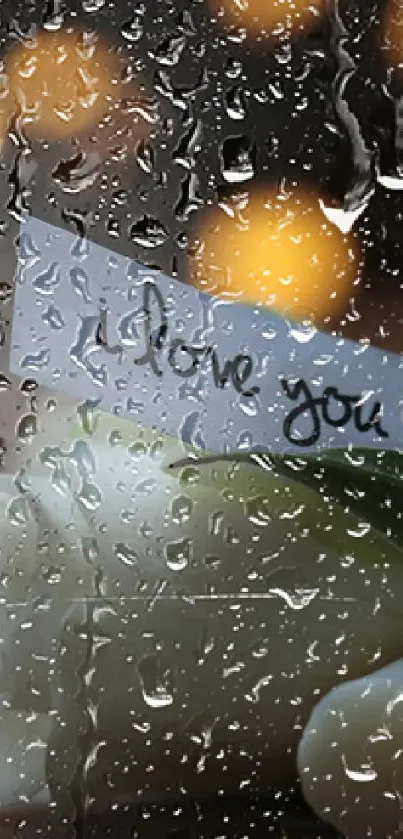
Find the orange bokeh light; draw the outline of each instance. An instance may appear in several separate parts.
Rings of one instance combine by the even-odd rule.
[[[33,112],[32,125],[36,132],[44,137],[55,138],[71,137],[95,126],[109,108],[107,98],[113,94],[115,67],[109,51],[93,33],[73,32],[40,32],[31,46],[18,46],[8,56],[5,63],[5,70],[8,77],[10,93],[23,103],[23,108]]]
[[[286,196],[273,189],[268,195],[256,194],[250,197],[247,205],[236,220],[218,209],[206,217],[197,234],[200,245],[193,260],[192,281],[197,287],[212,294],[245,303],[255,303],[269,307],[293,320],[305,320],[321,323],[333,314],[340,312],[351,296],[360,258],[360,251],[356,238],[342,233],[325,218],[316,200],[307,192],[300,190]]]
[[[315,26],[325,9],[325,0],[215,0],[214,5],[216,12],[223,15],[227,22],[243,27],[257,35],[263,32],[274,35],[280,34],[284,31],[292,31],[298,34]]]
[[[403,60],[403,9],[402,5],[394,0],[389,0],[385,7],[383,19],[383,45],[390,61],[393,65],[400,64]]]

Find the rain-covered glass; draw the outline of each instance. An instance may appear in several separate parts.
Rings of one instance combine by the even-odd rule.
[[[403,309],[401,236],[403,213],[403,5],[401,0],[148,0],[136,4],[122,0],[4,0],[0,6],[0,255],[0,436],[0,832],[3,837],[62,839],[235,839],[337,837],[388,839],[403,834],[403,676],[401,631],[403,579],[402,424],[401,366]]]

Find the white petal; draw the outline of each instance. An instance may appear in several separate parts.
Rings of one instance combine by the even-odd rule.
[[[351,839],[362,839],[369,835],[382,838],[401,835],[403,778],[403,715],[401,706],[403,686],[403,658],[364,678],[342,684],[323,697],[314,709],[301,739],[298,750],[298,767],[305,797],[316,813]]]

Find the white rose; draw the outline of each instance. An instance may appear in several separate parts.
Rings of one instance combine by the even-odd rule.
[[[399,637],[393,591],[401,580],[399,549],[358,520],[310,490],[250,465],[225,463],[171,470],[167,466],[184,452],[178,443],[103,414],[92,438],[56,414],[26,451],[33,461],[22,478],[26,491],[18,493],[10,476],[2,477],[3,535],[2,541],[3,611],[16,614],[4,636],[4,647],[12,662],[18,636],[18,659],[33,670],[36,689],[52,707],[59,704],[67,726],[52,732],[57,756],[50,769],[52,783],[66,783],[74,748],[65,760],[64,750],[74,739],[74,710],[88,642],[73,626],[88,619],[88,602],[96,607],[91,630],[95,638],[89,660],[91,701],[98,703],[96,739],[104,743],[88,775],[89,788],[99,807],[109,800],[124,799],[142,785],[157,797],[166,786],[167,772],[173,790],[184,786],[191,795],[209,794],[218,787],[230,792],[292,781],[296,774],[296,750],[305,724],[318,700],[335,685],[374,670],[397,655]],[[3,807],[12,804],[9,793],[0,794]],[[60,656],[59,642],[67,648],[67,655]],[[26,631],[20,627],[31,620],[33,626]]]

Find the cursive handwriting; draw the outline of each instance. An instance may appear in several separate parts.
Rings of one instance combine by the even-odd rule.
[[[378,400],[374,404],[366,421],[363,417],[363,411],[362,396],[350,396],[340,393],[336,387],[326,387],[320,397],[314,397],[306,382],[302,378],[292,384],[283,378],[279,381],[288,398],[294,402],[303,399],[297,406],[288,413],[283,426],[284,435],[289,442],[299,447],[311,447],[320,440],[322,422],[333,428],[343,428],[351,421],[359,432],[365,433],[374,428],[379,436],[387,439],[389,435],[381,426],[382,405]],[[311,435],[303,437],[295,430],[295,425],[300,417],[308,414],[312,428]],[[331,405],[339,407],[340,414],[335,417],[331,413]]]
[[[107,336],[107,320],[108,308],[105,301],[102,297],[100,300],[100,308],[99,323],[96,331],[95,340],[98,345],[104,348],[106,352],[112,355],[117,355],[120,363],[122,361],[123,349],[121,345],[116,345],[112,347],[109,346]]]
[[[166,352],[166,361],[175,375],[182,379],[191,378],[197,374],[203,359],[210,359],[214,386],[220,390],[231,384],[236,392],[245,397],[253,397],[261,391],[257,386],[247,387],[247,383],[253,372],[253,361],[249,355],[239,354],[233,358],[220,360],[216,349],[209,345],[197,346],[187,343],[181,338],[171,336],[165,302],[159,288],[152,282],[148,281],[143,284],[144,340],[144,353],[133,362],[139,366],[148,365],[157,377],[162,377],[164,373],[164,349]],[[96,343],[103,348],[107,348],[105,315],[103,309],[96,337]],[[108,351],[116,353],[119,348],[113,347]]]
[[[148,366],[156,377],[162,378],[167,367],[180,379],[188,379],[197,375],[203,363],[208,362],[215,388],[222,389],[229,385],[241,396],[252,397],[261,392],[258,386],[247,387],[254,370],[251,355],[238,354],[231,358],[220,358],[216,347],[207,344],[200,346],[189,343],[172,333],[165,301],[161,292],[154,282],[148,280],[143,284],[142,319],[142,335],[143,353],[132,362],[137,366]],[[377,400],[370,408],[366,408],[361,395],[349,395],[342,393],[335,387],[326,386],[320,396],[314,396],[306,382],[301,378],[293,382],[280,377],[280,384],[288,399],[297,404],[287,414],[283,427],[284,437],[293,445],[304,448],[312,447],[321,439],[323,425],[340,430],[352,422],[357,431],[364,434],[373,429],[380,438],[388,438],[389,434],[382,426],[383,405]],[[96,343],[111,354],[117,354],[120,358],[124,348],[120,345],[109,347],[107,337],[107,309],[105,300],[101,300],[100,318],[96,334]],[[299,422],[302,418],[308,420],[310,433],[303,435]]]

